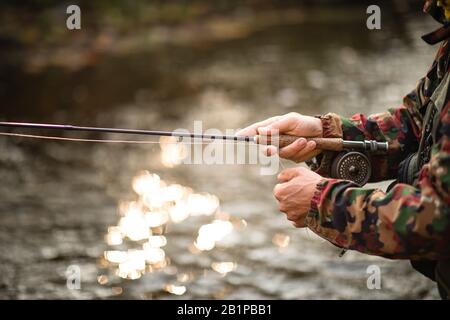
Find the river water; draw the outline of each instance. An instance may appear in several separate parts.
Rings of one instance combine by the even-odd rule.
[[[412,270],[407,261],[393,261],[352,252],[339,257],[340,250],[305,230],[294,229],[278,211],[271,192],[276,181],[275,176],[261,176],[258,165],[169,165],[160,158],[164,152],[158,144],[135,145],[42,141],[0,136],[0,297],[13,299],[54,298],[197,299],[201,298],[250,299],[433,299],[438,297],[434,284]],[[400,104],[402,98],[426,71],[436,49],[421,42],[419,36],[435,26],[428,18],[413,15],[399,27],[392,21],[384,30],[371,32],[362,27],[359,19],[299,23],[286,26],[271,26],[234,39],[206,41],[192,45],[168,44],[125,53],[98,55],[92,65],[74,71],[58,65],[31,71],[14,65],[3,66],[1,118],[11,120],[29,120],[137,128],[171,129],[180,128],[193,129],[193,120],[203,120],[203,128],[233,129],[273,115],[295,111],[313,115],[333,111],[347,116],[357,112],[373,113]],[[193,246],[199,228],[215,219],[213,215],[193,216],[155,232],[163,232],[167,241],[165,266],[140,274],[134,280],[118,277],[116,265],[105,260],[105,251],[126,251],[143,245],[142,241],[129,239],[118,245],[109,245],[105,239],[108,228],[119,225],[121,204],[139,199],[132,188],[133,180],[143,169],[156,174],[170,184],[178,184],[191,188],[193,192],[214,194],[220,201],[219,217],[230,217],[234,228],[210,251],[200,251]],[[381,290],[369,290],[366,284],[369,265],[377,265],[381,269],[382,285]],[[81,272],[81,287],[77,290],[67,286],[67,269]],[[225,275],[215,271],[221,264],[232,271]],[[175,156],[169,149],[169,160]],[[293,165],[283,161],[285,167]]]

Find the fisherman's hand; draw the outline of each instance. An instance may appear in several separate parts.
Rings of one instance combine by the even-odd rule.
[[[316,149],[316,144],[312,141],[308,142],[303,137],[322,137],[322,123],[320,119],[314,117],[302,115],[298,113],[293,112],[285,115],[273,117],[251,125],[239,131],[236,135],[243,136],[250,136],[259,135],[266,136],[275,133],[280,135],[284,134],[297,136],[300,138],[291,144],[278,150],[275,146],[265,146],[263,152],[269,156],[278,153],[280,157],[291,160],[296,162],[300,162],[308,160],[317,155],[320,151]]]
[[[297,167],[283,170],[278,176],[280,183],[276,185],[273,191],[275,197],[279,203],[279,210],[286,214],[288,220],[292,221],[294,226],[298,228],[306,227],[305,220],[310,208],[312,199],[316,190],[316,185],[323,179],[321,176],[305,167]]]

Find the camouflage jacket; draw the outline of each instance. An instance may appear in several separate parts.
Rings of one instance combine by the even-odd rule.
[[[418,178],[413,185],[397,184],[387,193],[377,189],[360,188],[352,182],[334,179],[324,179],[319,183],[311,204],[311,209],[306,220],[309,228],[322,237],[340,247],[394,259],[438,259],[450,257],[450,102],[448,96],[440,115],[439,132],[437,142],[433,145],[430,161],[421,168]],[[372,177],[373,182],[396,178],[400,162],[411,153],[417,151],[422,132],[423,120],[427,104],[434,91],[449,69],[450,46],[448,41],[444,41],[440,47],[433,63],[426,76],[419,81],[415,89],[404,98],[403,105],[379,114],[372,115],[356,114],[348,119],[331,113],[323,117],[324,137],[342,137],[349,140],[357,140],[372,139],[380,141],[388,141],[395,149],[390,155],[371,157],[377,173]]]

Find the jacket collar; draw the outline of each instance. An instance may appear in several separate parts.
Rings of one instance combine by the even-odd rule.
[[[442,27],[436,30],[423,36],[422,35],[422,39],[429,44],[435,44],[444,40],[450,38],[450,0],[426,0],[424,6],[423,11],[429,14],[437,21],[444,25]]]

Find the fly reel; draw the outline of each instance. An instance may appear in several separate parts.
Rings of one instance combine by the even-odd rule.
[[[369,180],[371,176],[372,172],[371,163],[368,157],[364,153],[356,151],[342,151],[336,156],[332,162],[331,167],[331,177],[336,179],[349,180],[354,182],[361,186],[365,185]]]
[[[372,173],[371,162],[366,154],[376,154],[380,155],[387,154],[390,149],[388,141],[381,142],[374,140],[344,140],[341,138],[328,138],[315,137],[306,139],[309,141],[314,141],[317,149],[330,152],[323,153],[314,158],[306,162],[311,169],[324,176],[329,176],[333,178],[352,181],[361,186],[368,182]],[[279,135],[275,145],[279,147],[284,147],[296,141],[299,137],[288,135]],[[274,145],[270,137],[265,137],[266,141],[260,141],[256,135],[255,143],[270,144]]]

